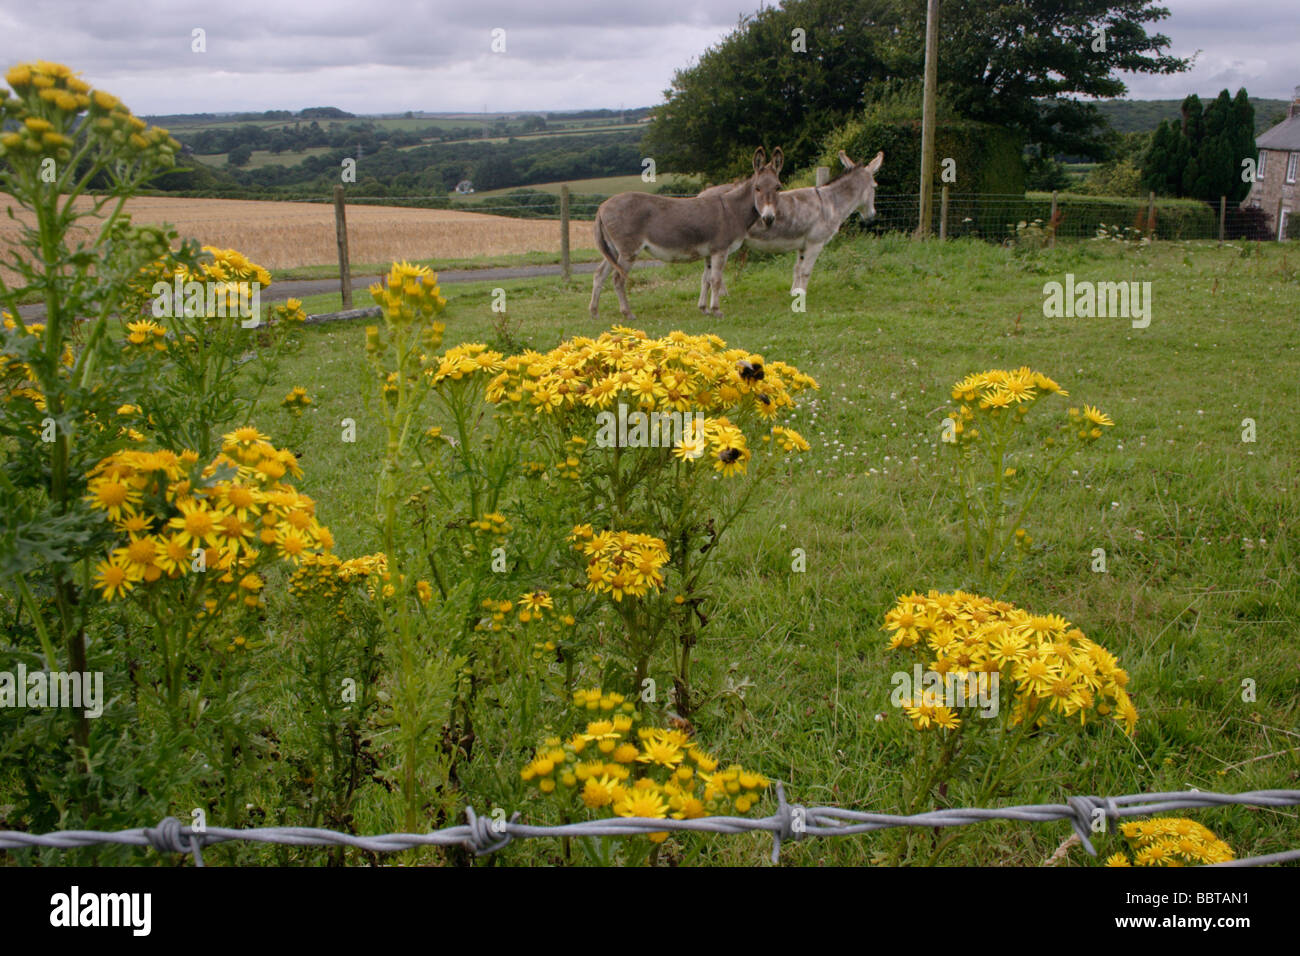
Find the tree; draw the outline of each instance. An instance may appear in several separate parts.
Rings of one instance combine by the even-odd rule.
[[[894,43],[895,0],[791,0],[741,19],[735,31],[701,56],[697,64],[677,71],[645,135],[646,150],[661,169],[702,172],[720,181],[744,172],[756,146],[783,148],[788,166],[796,167],[813,161],[826,134],[860,107],[864,86],[888,76],[887,49]]]
[[[1148,188],[1166,195],[1189,197],[1216,203],[1221,195],[1234,203],[1240,202],[1249,191],[1249,183],[1243,182],[1240,175],[1242,159],[1255,157],[1254,110],[1243,87],[1234,98],[1225,89],[1206,107],[1194,93],[1182,102],[1182,124],[1161,122],[1142,160],[1142,183]]]
[[[922,73],[926,0],[788,0],[741,20],[736,30],[692,65],[677,72],[647,132],[646,143],[661,168],[704,172],[718,179],[743,170],[743,157],[758,145],[782,145],[789,165],[800,166],[814,158],[825,135],[855,112],[879,83],[917,78]],[[1147,33],[1147,25],[1170,15],[1151,0],[944,0],[940,24],[939,77],[941,89],[960,118],[1009,127],[1044,153],[1099,154],[1104,119],[1095,106],[1073,97],[1117,97],[1127,90],[1116,72],[1171,73],[1187,69],[1188,61],[1162,54],[1171,41],[1163,35]],[[806,53],[798,51],[800,29]]]
[[[231,166],[244,166],[250,161],[252,153],[252,147],[246,143],[233,147],[227,154],[227,164]]]
[[[939,80],[955,110],[965,118],[1005,126],[1020,132],[1028,143],[1038,145],[1043,154],[1088,154],[1106,160],[1103,116],[1095,105],[1074,97],[1114,98],[1123,95],[1127,88],[1116,72],[1175,73],[1188,69],[1190,61],[1163,54],[1170,44],[1168,36],[1147,33],[1147,25],[1169,17],[1169,9],[1155,5],[1153,0],[1031,0],[1014,4],[1001,0],[944,0],[940,24]],[[920,74],[924,52],[925,0],[897,0],[905,13],[902,34],[909,59],[894,66]]]

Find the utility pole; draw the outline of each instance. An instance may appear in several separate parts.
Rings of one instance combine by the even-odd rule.
[[[922,131],[922,142],[920,176],[919,222],[916,235],[920,238],[929,237],[931,230],[935,152],[935,125],[937,78],[939,0],[928,0],[927,5]]]

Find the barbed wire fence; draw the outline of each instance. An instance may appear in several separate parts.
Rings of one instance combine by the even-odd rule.
[[[1089,837],[1121,819],[1198,808],[1235,805],[1275,808],[1300,804],[1300,790],[1264,790],[1230,794],[1191,790],[1107,797],[1075,796],[1063,804],[1026,805],[1002,808],[941,809],[910,815],[883,814],[829,807],[809,807],[788,803],[782,782],[776,783],[777,812],[764,818],[714,816],[692,819],[611,818],[558,825],[520,824],[518,812],[507,820],[501,812],[487,818],[466,807],[466,823],[421,834],[399,833],[367,836],[311,827],[271,827],[240,829],[183,826],[176,817],[166,817],[155,827],[111,831],[75,830],[38,834],[0,830],[0,849],[52,848],[66,849],[109,844],[149,847],[160,853],[189,854],[196,866],[204,866],[203,847],[234,841],[291,846],[347,846],[379,854],[431,846],[462,846],[479,856],[497,852],[517,839],[576,837],[624,837],[682,831],[727,834],[766,832],[774,838],[770,862],[778,864],[782,844],[814,838],[841,837],[900,827],[943,828],[999,820],[1039,823],[1067,820],[1087,853],[1098,855]],[[1211,864],[1232,867],[1255,866],[1300,861],[1300,849]]]

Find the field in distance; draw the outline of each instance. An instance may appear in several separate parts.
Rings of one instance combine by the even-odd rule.
[[[503,196],[520,189],[526,189],[540,191],[559,195],[561,186],[568,184],[572,194],[609,195],[630,191],[654,192],[666,182],[671,186],[675,178],[670,174],[659,174],[655,182],[644,182],[639,173],[621,176],[601,177],[561,182],[552,182],[512,187],[483,191],[477,191],[466,198],[476,199]]]
[[[170,223],[184,236],[194,236],[207,245],[236,249],[270,270],[337,263],[337,252],[333,206],[323,203],[156,197],[136,197],[126,207],[136,225]],[[359,205],[347,208],[350,259],[355,263],[389,262],[394,260],[463,259],[559,250],[559,223],[552,220],[516,219],[462,211]],[[0,219],[0,256],[13,248],[26,217],[16,210]],[[594,248],[590,222],[572,221],[569,239],[574,250]],[[0,269],[7,282],[17,278],[7,270]],[[4,197],[6,209],[14,208],[11,200]]]

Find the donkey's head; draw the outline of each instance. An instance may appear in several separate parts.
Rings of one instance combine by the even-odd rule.
[[[847,172],[843,176],[853,182],[857,199],[856,207],[863,219],[869,221],[876,217],[874,199],[876,186],[875,177],[883,162],[883,151],[879,152],[869,164],[855,164],[842,149],[838,155]]]
[[[770,161],[767,161],[764,149],[760,146],[754,154],[753,161],[754,174],[751,180],[753,204],[755,209],[765,226],[771,226],[776,217],[777,197],[780,190],[779,174],[783,164],[783,153],[779,147],[774,150]]]

